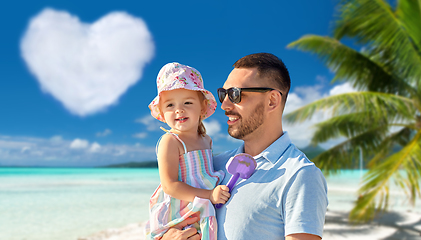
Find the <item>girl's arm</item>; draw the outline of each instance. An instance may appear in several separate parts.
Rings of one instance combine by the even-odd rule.
[[[212,190],[202,189],[193,187],[185,183],[178,180],[179,160],[180,151],[179,148],[180,143],[177,139],[170,135],[166,133],[162,138],[159,144],[158,149],[158,161],[160,178],[162,187],[164,192],[175,198],[186,201],[192,202],[197,195],[197,197],[211,200],[212,203],[224,203],[229,199],[220,191],[224,192],[225,191],[218,186],[218,189]]]

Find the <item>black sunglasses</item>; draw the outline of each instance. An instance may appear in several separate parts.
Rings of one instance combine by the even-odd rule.
[[[219,101],[222,103],[224,100],[227,94],[228,94],[229,99],[231,102],[236,104],[241,102],[241,92],[266,92],[274,90],[276,90],[277,89],[269,88],[243,88],[231,87],[233,88],[226,89],[222,88],[218,88],[217,90]],[[277,90],[281,95],[282,97],[282,93],[281,92]]]

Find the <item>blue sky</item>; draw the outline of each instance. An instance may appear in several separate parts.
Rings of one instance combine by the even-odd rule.
[[[183,1],[95,1],[57,1],[8,1],[1,4],[0,21],[1,36],[0,43],[0,166],[94,166],[133,161],[155,160],[155,145],[161,133],[159,121],[152,118],[147,106],[157,93],[155,80],[159,69],[168,62],[178,62],[195,67],[203,76],[206,88],[216,95],[216,89],[222,86],[236,60],[248,54],[259,52],[270,52],[283,59],[291,74],[292,86],[286,109],[287,112],[321,97],[351,89],[346,85],[330,85],[333,75],[314,55],[286,48],[287,44],[306,34],[330,35],[332,27],[336,1]],[[240,142],[231,139],[227,134],[226,117],[218,104],[216,113],[204,122],[214,142],[214,152],[218,153],[239,146]],[[297,146],[304,147],[308,144],[311,136],[311,125],[320,120],[316,118],[302,124],[283,126]]]

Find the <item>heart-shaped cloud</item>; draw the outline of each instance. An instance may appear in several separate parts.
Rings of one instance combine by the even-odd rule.
[[[98,112],[117,102],[119,97],[131,86],[137,82],[141,77],[144,66],[152,59],[154,52],[154,44],[150,33],[144,21],[123,12],[116,12],[110,13],[92,24],[83,23],[75,16],[63,11],[58,11],[51,9],[46,9],[29,21],[29,26],[22,39],[21,44],[22,55],[30,70],[38,80],[43,91],[51,94],[58,100],[72,113],[80,116],[84,116]]]

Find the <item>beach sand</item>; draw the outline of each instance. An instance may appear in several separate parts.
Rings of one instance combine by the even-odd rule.
[[[324,229],[323,238],[325,240],[341,240],[345,239],[372,240],[421,240],[421,213],[409,211],[403,212],[387,212],[378,217],[368,224],[354,225],[350,224],[348,220],[348,213],[337,211],[328,211],[326,215],[326,221]],[[87,237],[82,237],[77,240],[144,240],[144,223],[137,223],[135,224],[131,224],[123,228],[105,230]]]
[[[323,239],[328,240],[359,239],[357,240],[404,240],[421,239],[421,212],[390,212],[384,213],[369,223],[357,225],[350,224],[348,220],[348,213],[335,211],[328,211],[326,215],[325,227],[324,228]]]

